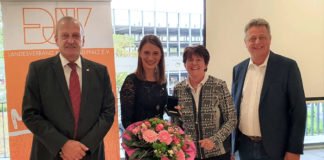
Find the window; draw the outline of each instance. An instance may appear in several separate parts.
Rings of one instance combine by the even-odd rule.
[[[175,47],[170,47],[169,50],[169,56],[177,56],[178,54],[178,50],[177,46],[173,46]]]
[[[142,37],[147,34],[154,34],[158,36],[162,43],[165,54],[166,68],[166,75],[168,82],[168,93],[173,95],[173,87],[181,81],[186,79],[187,74],[182,62],[182,53],[185,47],[192,44],[192,42],[203,44],[202,32],[203,26],[202,19],[203,1],[199,0],[179,0],[175,1],[155,0],[140,0],[135,2],[131,0],[119,0],[117,1],[112,1],[112,15],[114,34],[134,37],[133,44],[135,44],[133,48],[128,48],[128,51],[132,51],[134,52],[133,56],[121,56],[117,55],[116,58],[117,86],[121,86],[125,77],[136,69],[137,63],[137,48]],[[121,152],[121,157],[124,157],[124,152]],[[143,6],[144,2],[146,7]]]

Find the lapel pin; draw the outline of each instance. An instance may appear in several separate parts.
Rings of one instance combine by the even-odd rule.
[[[88,68],[85,70],[88,72],[91,70]]]

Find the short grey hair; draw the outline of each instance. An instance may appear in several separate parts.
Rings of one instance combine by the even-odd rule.
[[[85,36],[84,29],[80,21],[70,16],[65,16],[60,19],[59,20],[56,25],[55,30],[55,36],[58,36],[59,25],[64,22],[73,22],[79,24],[80,28],[81,36],[85,37],[83,36]]]
[[[270,36],[271,34],[270,26],[269,24],[265,19],[261,18],[256,18],[249,21],[249,22],[245,27],[245,32],[246,34],[248,30],[252,27],[259,27],[263,26],[266,27],[266,28],[269,33]]]

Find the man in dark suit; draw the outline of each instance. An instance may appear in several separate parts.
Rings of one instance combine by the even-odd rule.
[[[300,73],[297,64],[294,60],[281,56],[270,51],[271,38],[270,27],[267,21],[263,19],[253,19],[245,26],[245,43],[251,57],[245,60],[234,67],[233,72],[232,94],[237,111],[239,123],[234,137],[235,145],[235,150],[239,151],[240,160],[298,160],[303,152],[303,143],[305,130],[306,116],[306,108],[305,97]]]
[[[86,159],[91,160],[104,159],[104,148],[103,139],[113,123],[115,111],[115,103],[109,76],[106,67],[102,65],[88,60],[80,56],[81,50],[84,43],[84,31],[80,22],[73,18],[66,16],[59,20],[56,27],[55,39],[56,43],[59,48],[59,52],[56,56],[45,59],[32,62],[29,67],[22,107],[23,111],[22,115],[24,123],[33,134],[33,138],[32,149],[30,159],[35,160],[39,160],[62,159],[67,160]]]

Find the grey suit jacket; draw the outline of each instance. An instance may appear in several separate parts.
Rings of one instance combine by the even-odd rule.
[[[24,122],[27,127],[33,134],[32,149],[30,159],[35,160],[45,160],[59,159],[59,151],[67,140],[73,139],[74,131],[74,121],[72,108],[68,89],[59,55],[53,57],[33,62],[30,64],[26,82],[22,108],[22,117]],[[102,65],[85,59],[81,57],[82,69],[82,90],[80,112],[77,134],[75,140],[79,141],[85,145],[90,149],[84,159],[104,159],[104,152],[103,139],[106,134],[112,125],[114,119],[115,109],[115,100],[113,95],[109,76],[106,67]]]
[[[301,76],[296,62],[287,58],[271,52],[269,58],[261,94],[259,108],[259,116],[262,138],[262,142],[268,155],[274,158],[284,157],[285,152],[290,152],[299,154],[303,154],[303,143],[305,131],[306,117],[306,107],[305,98]],[[237,110],[238,120],[240,115],[240,107],[243,87],[249,61],[247,58],[246,60],[235,66],[233,70],[232,97],[233,96],[235,106]],[[234,138],[236,148],[239,144],[238,135],[241,133],[237,130],[236,135]]]

